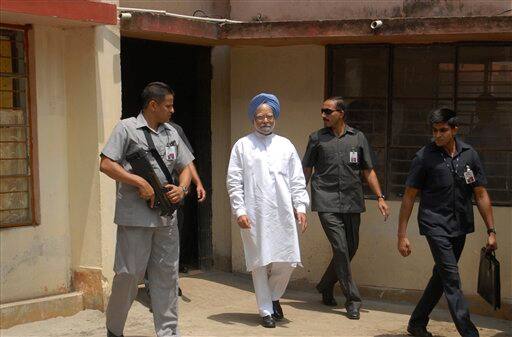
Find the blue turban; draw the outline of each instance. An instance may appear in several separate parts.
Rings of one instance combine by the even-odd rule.
[[[275,95],[264,93],[260,93],[254,97],[251,101],[249,105],[248,112],[248,116],[251,121],[255,120],[254,119],[255,113],[257,109],[260,105],[264,103],[268,105],[272,108],[275,119],[279,118],[280,112],[280,104],[278,99]]]

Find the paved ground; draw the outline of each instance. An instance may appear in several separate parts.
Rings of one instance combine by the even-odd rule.
[[[225,273],[215,272],[183,277],[180,283],[185,295],[180,302],[180,323],[182,336],[306,336],[360,336],[393,337],[406,336],[405,329],[409,314],[412,310],[412,306],[372,301],[366,301],[359,321],[353,321],[346,318],[342,307],[331,308],[323,306],[320,302],[318,294],[311,292],[288,291],[281,303],[287,318],[274,329],[265,329],[259,325],[259,317],[256,312],[255,299],[249,279]],[[98,311],[85,310],[72,317],[63,317],[16,326],[10,329],[0,331],[0,336],[79,337],[106,337],[104,326],[104,314]],[[129,315],[125,331],[125,337],[149,337],[154,336],[152,316],[144,306],[135,302]],[[473,315],[474,320],[480,331],[481,337],[501,337],[512,336],[512,322]],[[447,311],[439,310],[434,313],[429,327],[435,336],[459,336]]]

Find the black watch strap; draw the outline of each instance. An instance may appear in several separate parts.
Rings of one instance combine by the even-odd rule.
[[[488,230],[487,228],[487,233],[488,235],[492,233],[496,234],[496,232],[495,228],[489,228]]]

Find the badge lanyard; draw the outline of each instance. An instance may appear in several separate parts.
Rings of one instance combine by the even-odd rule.
[[[441,155],[444,162],[449,169],[452,174],[460,178],[462,178],[458,173],[459,158],[458,155],[455,161],[455,168],[453,165],[453,159],[451,165],[447,162],[446,157],[442,152]],[[465,180],[466,184],[471,184],[475,182],[476,180],[473,172],[469,166],[470,165],[466,165],[466,169],[463,174],[463,179]]]
[[[167,160],[172,161],[176,160],[177,156],[177,145],[175,141],[173,139],[171,142],[169,134],[169,130],[165,129],[166,136],[167,140],[167,144],[165,146],[165,151],[164,158]]]
[[[164,174],[166,178],[168,183],[173,183],[173,179],[171,174],[169,170],[163,161],[155,146],[151,136],[149,127],[144,127],[143,130],[150,152],[156,161],[159,166],[161,170]]]
[[[459,158],[457,155],[457,158],[455,160],[455,168],[453,165],[454,160],[452,158],[452,162],[451,165],[447,162],[445,154],[441,153],[440,153],[445,164],[449,169],[452,174],[458,175],[457,172],[459,162]]]

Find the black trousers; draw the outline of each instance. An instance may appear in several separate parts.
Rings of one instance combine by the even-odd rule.
[[[178,232],[179,230],[180,240],[180,249],[179,262],[180,266],[181,266],[185,256],[186,256],[186,247],[187,249],[185,242],[189,241],[188,240],[188,233],[189,232],[184,229],[184,225],[185,217],[183,209],[183,205],[181,205],[177,210]]]
[[[432,311],[444,293],[447,300],[450,313],[460,335],[466,337],[480,336],[475,326],[471,321],[468,306],[461,289],[461,282],[458,267],[458,262],[464,247],[466,235],[456,237],[434,236],[426,236],[435,263],[432,276],[420,300],[412,314],[409,323],[410,326],[426,327],[429,321],[429,316]]]
[[[346,299],[345,308],[360,308],[361,304],[361,297],[351,274],[350,262],[354,256],[358,248],[359,240],[360,213],[334,213],[318,212],[319,218],[325,233],[331,245],[333,253],[333,257],[322,278],[316,288],[319,292],[330,291],[332,292],[336,282],[340,283],[344,295]]]

